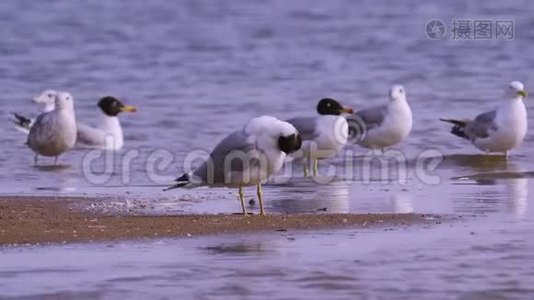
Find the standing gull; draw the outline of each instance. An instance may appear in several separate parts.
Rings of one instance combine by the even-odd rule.
[[[187,173],[176,179],[176,184],[166,189],[181,188],[193,188],[201,186],[218,187],[238,187],[243,214],[247,214],[244,201],[243,186],[257,185],[257,194],[260,205],[260,215],[265,215],[262,194],[261,184],[273,174],[280,170],[287,155],[300,149],[302,141],[300,136],[296,129],[290,124],[269,116],[262,116],[251,120],[240,130],[235,131],[222,140],[211,152],[208,159],[199,167],[190,173]]]
[[[36,119],[28,134],[27,144],[35,153],[34,161],[36,165],[38,160],[38,155],[55,157],[54,165],[56,164],[59,155],[73,147],[76,140],[76,124],[75,119],[73,98],[69,93],[63,92],[59,92],[56,96],[54,110],[40,114]]]
[[[302,156],[299,160],[305,160],[304,167],[304,176],[308,176],[308,168],[313,161],[313,176],[318,175],[317,164],[317,160],[334,156],[340,151],[347,142],[348,134],[348,127],[347,120],[340,114],[353,112],[352,108],[342,106],[338,101],[328,98],[324,98],[319,101],[317,105],[317,110],[318,116],[310,117],[299,117],[286,120],[291,123],[297,130],[301,134],[303,142],[302,149]]]
[[[349,125],[349,133],[351,140],[354,140],[356,144],[366,148],[377,149],[384,151],[384,148],[397,144],[407,137],[412,128],[412,113],[407,101],[405,89],[400,85],[393,85],[389,91],[389,103],[382,105],[374,106],[358,111],[353,115],[347,117]]]
[[[526,134],[527,130],[527,112],[523,100],[527,95],[523,84],[517,80],[510,83],[506,93],[507,100],[494,110],[480,114],[473,120],[439,119],[452,124],[454,124],[450,132],[457,136],[469,140],[479,149],[488,153],[493,152],[501,152],[507,157],[508,151],[520,145]]]

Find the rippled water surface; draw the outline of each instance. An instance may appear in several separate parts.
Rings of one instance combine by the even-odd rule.
[[[104,244],[0,249],[0,296],[78,295],[111,297],[183,295],[200,298],[275,298],[376,297],[412,299],[417,296],[472,299],[533,298],[534,254],[532,201],[534,137],[531,133],[509,159],[483,156],[469,144],[449,134],[447,126],[436,120],[441,116],[466,118],[498,105],[509,81],[520,80],[531,91],[534,35],[533,4],[529,1],[442,2],[412,1],[395,2],[377,1],[141,1],[137,2],[7,1],[0,2],[0,108],[5,125],[0,127],[0,194],[100,196],[118,201],[138,200],[152,203],[146,213],[177,212],[211,213],[240,211],[233,189],[203,189],[162,193],[161,188],[182,171],[185,157],[193,151],[204,152],[212,148],[222,137],[257,115],[268,114],[283,118],[313,115],[316,101],[328,95],[356,109],[387,101],[387,90],[393,82],[405,85],[414,115],[414,128],[408,139],[391,150],[402,152],[401,168],[391,162],[380,167],[378,160],[368,165],[362,148],[352,147],[342,156],[320,163],[323,176],[330,167],[339,176],[327,185],[303,177],[300,169],[294,168],[290,181],[284,172],[264,188],[267,210],[272,213],[321,212],[406,212],[452,214],[470,217],[468,221],[422,228],[405,228],[284,233],[144,241]],[[9,112],[37,113],[29,99],[48,87],[73,93],[78,121],[98,124],[96,103],[99,97],[112,94],[139,108],[138,113],[122,116],[126,148],[114,155],[75,150],[60,157],[60,167],[35,167],[24,136],[9,126]],[[514,40],[451,40],[451,31],[440,41],[425,37],[425,24],[436,17],[450,24],[453,19],[514,20]],[[436,157],[437,169],[420,156]],[[528,111],[533,108],[530,99],[525,100]],[[380,174],[388,166],[388,177]]]

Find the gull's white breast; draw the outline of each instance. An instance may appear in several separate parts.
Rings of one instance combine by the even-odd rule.
[[[391,146],[397,144],[407,137],[411,130],[413,123],[411,110],[408,104],[405,100],[396,100],[388,105],[387,112],[383,122],[380,126],[373,128],[366,132],[365,138],[361,143],[363,146],[371,148],[382,148]]]
[[[311,155],[312,158],[324,158],[334,156],[343,148],[347,141],[348,135],[348,124],[346,118],[341,116],[327,115],[319,116],[317,120],[316,129],[317,137],[312,141],[304,141],[303,150],[312,152]],[[313,150],[318,150],[317,155],[313,155]]]
[[[37,153],[44,156],[56,156],[73,147],[76,140],[76,124],[74,114],[73,112],[65,110],[59,110],[46,113],[47,115],[42,118],[41,122],[32,127],[28,136],[28,146]]]
[[[506,102],[497,109],[495,121],[498,129],[489,131],[489,137],[482,139],[475,139],[473,144],[483,151],[498,152],[502,152],[510,150],[520,145],[524,138],[527,132],[527,112],[523,100],[519,98]]]

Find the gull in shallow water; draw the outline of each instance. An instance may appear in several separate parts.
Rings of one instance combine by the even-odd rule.
[[[55,99],[57,95],[57,91],[53,90],[46,90],[39,95],[35,97],[32,101],[40,106],[39,113],[48,112],[54,110],[55,103]],[[32,125],[35,120],[13,112],[15,119],[13,120],[16,129],[26,134],[29,134],[29,129]]]
[[[119,150],[123,147],[124,141],[122,129],[118,115],[122,112],[136,112],[135,106],[125,105],[116,98],[111,96],[107,96],[100,99],[98,106],[102,112],[101,119],[96,128],[82,123],[77,124],[78,131],[77,134],[76,148],[88,148],[108,150]],[[33,100],[36,103],[45,105],[42,109],[44,112],[49,111],[54,109],[54,102],[49,101],[51,96],[55,99],[57,92],[52,90],[47,90]],[[27,134],[34,121],[29,118],[18,114],[14,114],[16,118],[15,123],[16,128]]]
[[[347,142],[348,132],[348,124],[346,119],[340,114],[353,112],[352,108],[342,106],[338,101],[328,98],[324,98],[319,101],[317,105],[317,110],[318,116],[310,117],[299,117],[286,120],[291,123],[297,130],[301,134],[303,142],[301,153],[292,156],[300,160],[305,160],[304,165],[304,176],[308,176],[308,168],[313,161],[313,175],[316,176],[318,172],[317,167],[317,160],[334,156],[340,151]]]
[[[124,141],[122,129],[118,115],[122,112],[135,112],[138,110],[133,106],[129,105],[125,105],[115,97],[107,96],[101,99],[98,103],[98,106],[102,112],[102,116],[100,121],[98,127],[93,127],[80,123],[76,124],[78,128],[76,144],[76,148],[92,148],[108,150],[119,150],[123,147]]]
[[[59,155],[73,147],[76,140],[76,131],[77,133],[75,118],[73,98],[69,93],[63,92],[59,92],[55,98],[55,106],[54,110],[40,114],[36,119],[28,134],[27,145],[32,149],[35,154],[34,161],[37,165],[38,155],[55,157],[54,165],[56,164]]]
[[[350,139],[360,146],[367,148],[384,150],[384,148],[397,144],[407,137],[412,128],[412,113],[407,101],[405,89],[400,85],[393,85],[389,91],[390,103],[370,107],[366,109],[360,110],[347,118],[349,125],[349,133]]]
[[[181,188],[193,188],[201,186],[218,187],[238,187],[243,214],[247,214],[244,202],[243,186],[257,185],[257,194],[260,205],[260,215],[265,215],[262,194],[261,184],[273,174],[281,169],[287,154],[291,153],[300,149],[302,141],[300,136],[296,129],[290,124],[269,116],[262,116],[250,120],[242,129],[235,131],[223,139],[212,151],[206,161],[191,173],[187,173],[176,179],[176,184],[166,189]]]
[[[488,153],[493,152],[501,152],[507,157],[508,151],[520,145],[526,135],[527,129],[527,112],[523,100],[527,95],[523,84],[517,80],[510,83],[506,93],[507,100],[494,110],[480,114],[473,120],[441,119],[439,120],[453,124],[451,131],[454,135],[469,140],[479,149]]]

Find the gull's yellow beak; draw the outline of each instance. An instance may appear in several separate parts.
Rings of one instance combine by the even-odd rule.
[[[527,92],[523,90],[519,90],[517,94],[522,97],[525,98],[527,97]]]
[[[121,108],[122,113],[123,112],[136,112],[137,110],[138,109],[134,106],[128,105],[126,105]]]

